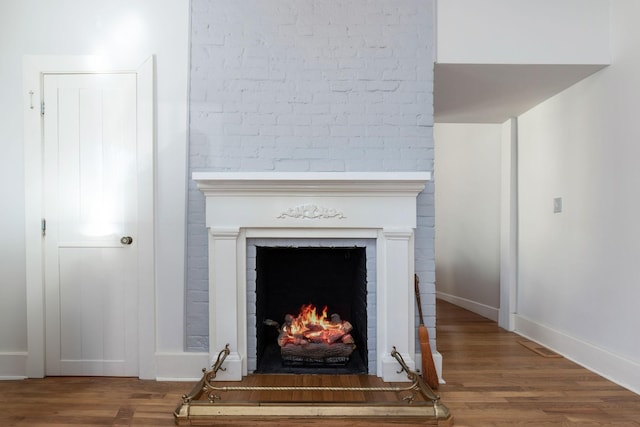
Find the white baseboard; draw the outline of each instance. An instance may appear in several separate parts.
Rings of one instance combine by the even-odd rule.
[[[208,353],[195,353],[184,352],[180,353],[156,353],[156,379],[159,381],[198,381],[202,377],[202,368],[209,368],[210,366]],[[0,380],[12,380],[28,378],[26,371],[27,352],[0,352]]]
[[[176,381],[195,382],[201,380],[203,368],[210,368],[209,353],[193,352],[178,352],[174,353],[156,353],[156,381]],[[0,352],[0,380],[10,380],[23,379],[27,378],[26,373],[26,364],[27,352]],[[440,383],[444,384],[442,373],[442,354],[435,352],[432,354],[438,375],[440,379]],[[415,355],[416,366],[421,366],[421,359],[419,353]]]
[[[470,311],[493,321],[498,322],[499,316],[499,309],[467,299],[452,295],[440,292],[436,292],[436,298],[441,299]]]
[[[515,332],[522,336],[546,347],[562,355],[566,358],[607,379],[640,395],[640,362],[631,360],[612,353],[607,350],[556,330],[532,320],[515,314]]]
[[[0,352],[0,380],[7,380],[26,379],[26,366],[27,352]]]
[[[202,376],[202,368],[210,368],[209,354],[200,352],[179,352],[177,353],[156,353],[156,380],[161,381],[199,381]]]
[[[203,368],[210,368],[209,353],[181,352],[174,353],[156,353],[156,381],[176,381],[195,382],[201,379]],[[23,379],[27,378],[26,373],[26,364],[27,352],[0,352],[0,380],[10,380]],[[434,351],[433,356],[440,382],[444,383],[442,379],[442,357],[440,353]],[[416,356],[416,366],[422,366],[419,352]]]

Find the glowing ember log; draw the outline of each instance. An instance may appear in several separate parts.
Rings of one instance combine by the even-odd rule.
[[[301,306],[300,312],[297,317],[290,314],[285,315],[285,323],[280,327],[276,322],[266,319],[265,324],[275,326],[279,329],[278,343],[281,348],[281,354],[284,362],[295,363],[307,363],[342,364],[347,363],[351,354],[355,348],[355,343],[350,333],[353,328],[350,322],[342,320],[338,314],[333,314],[327,318],[327,306],[319,315],[315,306],[311,304]]]
[[[327,307],[325,307],[319,316],[316,307],[311,304],[302,306],[299,315],[295,317],[289,314],[285,316],[285,322],[281,329],[278,342],[281,347],[289,343],[303,345],[306,343],[323,343],[332,344],[337,342],[346,336],[352,329],[352,325],[347,321],[342,321],[338,314],[332,314],[330,319],[327,316]]]

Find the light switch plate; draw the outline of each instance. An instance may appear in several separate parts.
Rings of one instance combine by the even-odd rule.
[[[562,199],[561,197],[557,197],[553,199],[553,211],[554,213],[558,213],[562,212]]]

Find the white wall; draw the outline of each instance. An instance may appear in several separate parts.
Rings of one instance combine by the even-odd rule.
[[[502,124],[435,124],[434,129],[435,151],[436,253],[436,288],[437,296],[489,318],[497,321],[500,302],[500,260],[501,158]]]
[[[608,24],[609,0],[440,0],[437,4],[437,63],[531,64],[608,64]]]
[[[519,267],[516,329],[636,392],[640,392],[640,320],[638,312],[640,297],[640,199],[637,195],[640,178],[640,129],[638,125],[640,98],[636,89],[640,86],[640,27],[636,24],[640,11],[640,3],[635,0],[616,0],[611,2],[611,66],[588,78],[519,117]],[[553,214],[554,197],[563,197],[563,212]]]
[[[46,0],[1,0],[0,7],[0,115],[0,142],[3,153],[0,157],[0,199],[3,205],[0,220],[0,305],[0,371],[0,377],[24,376],[24,364],[17,359],[24,359],[27,349],[26,320],[24,208],[24,162],[22,136],[22,67],[23,55],[102,55],[104,68],[135,68],[151,55],[156,57],[157,132],[156,247],[157,266],[156,275],[157,347],[159,352],[183,351],[184,240],[186,169],[189,2],[185,0],[153,0],[125,1],[71,0],[64,2],[53,2]]]

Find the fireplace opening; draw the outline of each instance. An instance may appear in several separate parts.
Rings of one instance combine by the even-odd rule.
[[[368,373],[367,326],[367,286],[366,251],[364,247],[270,247],[256,246],[256,327],[257,373],[331,373],[335,374]],[[320,333],[320,327],[310,326],[317,331],[305,330],[304,334],[298,332],[293,339],[282,332],[290,328],[291,319],[300,315],[303,307],[316,309],[316,314],[321,318],[325,308],[326,319],[332,324],[328,326],[330,338],[317,339],[313,337]],[[279,345],[287,341],[286,347]],[[353,345],[352,352],[346,351]]]

